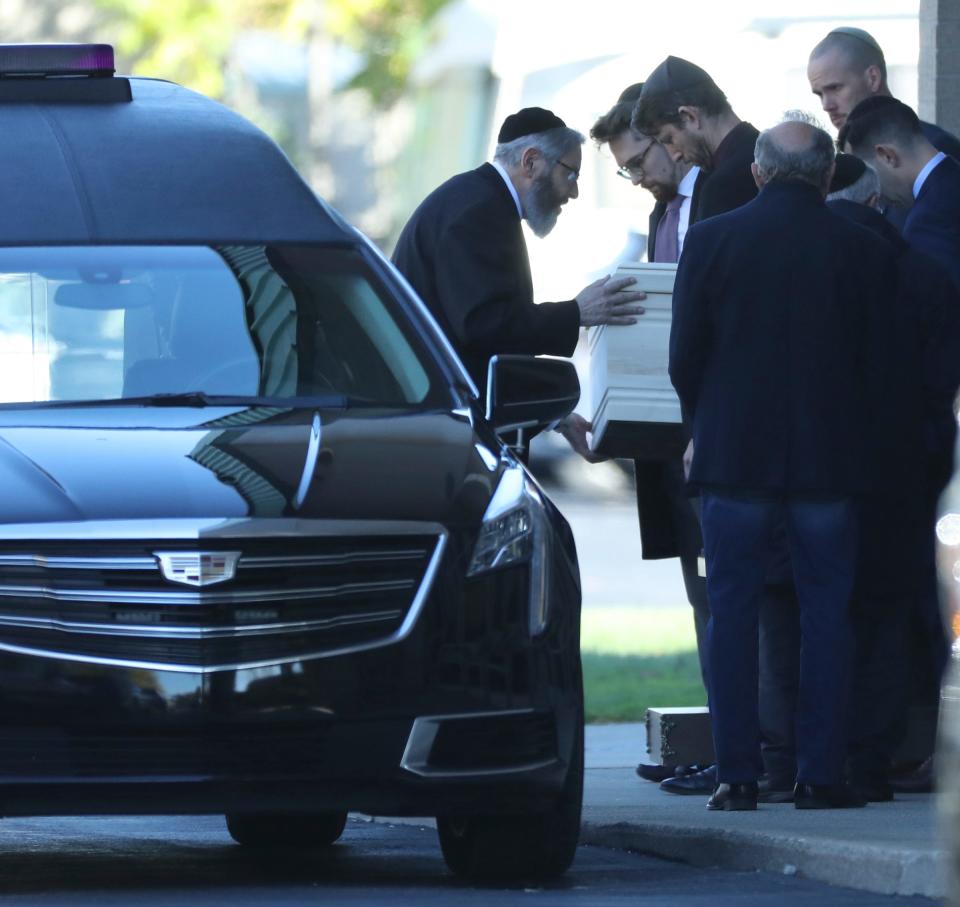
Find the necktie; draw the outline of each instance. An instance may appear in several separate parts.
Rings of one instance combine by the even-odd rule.
[[[676,263],[679,257],[678,232],[680,209],[686,197],[679,194],[668,203],[666,209],[657,225],[654,258],[654,262]]]

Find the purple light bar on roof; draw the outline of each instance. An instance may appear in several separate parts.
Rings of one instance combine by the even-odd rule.
[[[113,46],[106,44],[65,44],[0,44],[0,78],[14,76],[44,76],[85,75],[110,76],[115,72]]]

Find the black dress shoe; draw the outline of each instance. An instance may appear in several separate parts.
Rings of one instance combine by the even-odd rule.
[[[636,774],[641,778],[648,781],[659,783],[668,778],[672,778],[676,774],[677,766],[667,765],[645,764],[641,763],[636,768]]]
[[[867,802],[891,802],[894,798],[894,792],[892,786],[884,777],[862,776],[851,774],[848,778],[848,784],[853,789]]]
[[[677,776],[664,780],[660,785],[660,789],[664,792],[687,795],[701,795],[713,793],[717,785],[716,774],[716,766],[710,766],[700,771],[684,776]]]
[[[866,799],[857,791],[845,784],[829,785],[813,785],[798,783],[794,791],[794,804],[797,809],[829,809],[860,808],[867,805]]]
[[[719,783],[707,804],[708,810],[742,811],[757,809],[758,795],[758,786],[756,782],[737,784]]]
[[[794,785],[790,783],[781,782],[776,779],[772,779],[768,777],[762,777],[758,783],[758,800],[762,803],[792,803],[794,799]]]
[[[928,756],[914,771],[891,780],[890,784],[891,790],[904,793],[931,793],[934,788],[934,773],[933,758]]]

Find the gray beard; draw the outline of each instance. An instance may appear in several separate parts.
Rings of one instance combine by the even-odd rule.
[[[534,180],[525,202],[525,211],[524,216],[529,226],[536,236],[542,238],[548,235],[557,223],[561,207],[556,202],[549,175]]]

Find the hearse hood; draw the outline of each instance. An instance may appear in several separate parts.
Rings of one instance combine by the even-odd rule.
[[[498,453],[482,444],[466,416],[450,413],[393,413],[369,410],[325,411],[254,408],[119,408],[49,409],[0,412],[0,523],[211,518],[216,519],[273,518],[431,521],[453,526],[479,524],[502,468]]]

